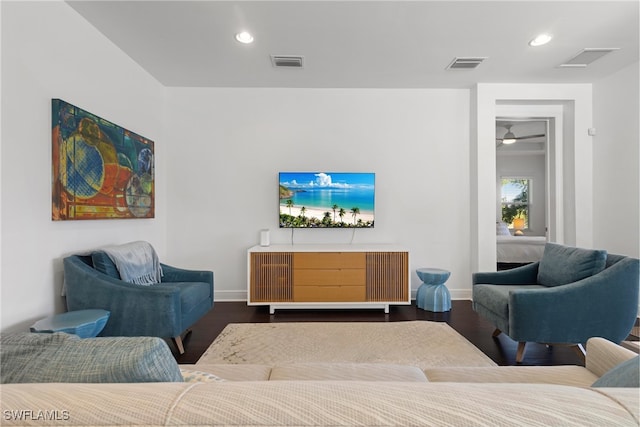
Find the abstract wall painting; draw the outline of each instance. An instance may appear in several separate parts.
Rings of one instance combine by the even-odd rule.
[[[52,99],[52,220],[79,220],[135,218],[154,218],[155,213],[154,186],[154,142],[64,101],[59,99]]]

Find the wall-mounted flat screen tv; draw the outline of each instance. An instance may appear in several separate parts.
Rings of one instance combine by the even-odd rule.
[[[347,172],[279,172],[279,228],[374,228],[375,196],[375,173]]]

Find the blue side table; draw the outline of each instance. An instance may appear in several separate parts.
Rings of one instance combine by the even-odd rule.
[[[102,331],[110,315],[110,312],[102,309],[88,309],[82,310],[74,311],[53,315],[35,322],[30,328],[30,332],[46,333],[63,332],[77,335],[81,338],[95,337]]]
[[[444,284],[450,276],[450,272],[446,270],[434,268],[420,268],[416,270],[418,276],[423,282],[418,289],[416,293],[416,306],[424,310],[435,312],[443,312],[451,310],[451,299],[449,290]]]

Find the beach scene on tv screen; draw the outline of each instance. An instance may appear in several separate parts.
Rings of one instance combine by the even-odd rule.
[[[280,217],[279,222],[281,228],[372,228],[374,224],[375,173],[288,172],[280,172],[279,179]]]

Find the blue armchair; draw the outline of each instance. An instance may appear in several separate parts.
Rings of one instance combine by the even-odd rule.
[[[180,354],[184,353],[182,335],[190,332],[189,328],[213,307],[213,272],[186,270],[162,264],[163,275],[161,283],[148,286],[138,285],[122,281],[115,266],[104,253],[98,251],[89,256],[73,255],[63,259],[68,311],[88,309],[103,309],[112,312],[100,336],[152,336],[164,338],[172,338]]]
[[[522,362],[526,342],[553,344],[575,344],[583,351],[583,346],[590,337],[603,337],[618,344],[627,337],[633,326],[638,313],[638,305],[640,270],[639,260],[631,257],[609,254],[604,251],[582,249],[547,243],[541,261],[506,271],[473,273],[473,309],[495,326],[494,337],[503,332],[518,343],[516,362]]]

